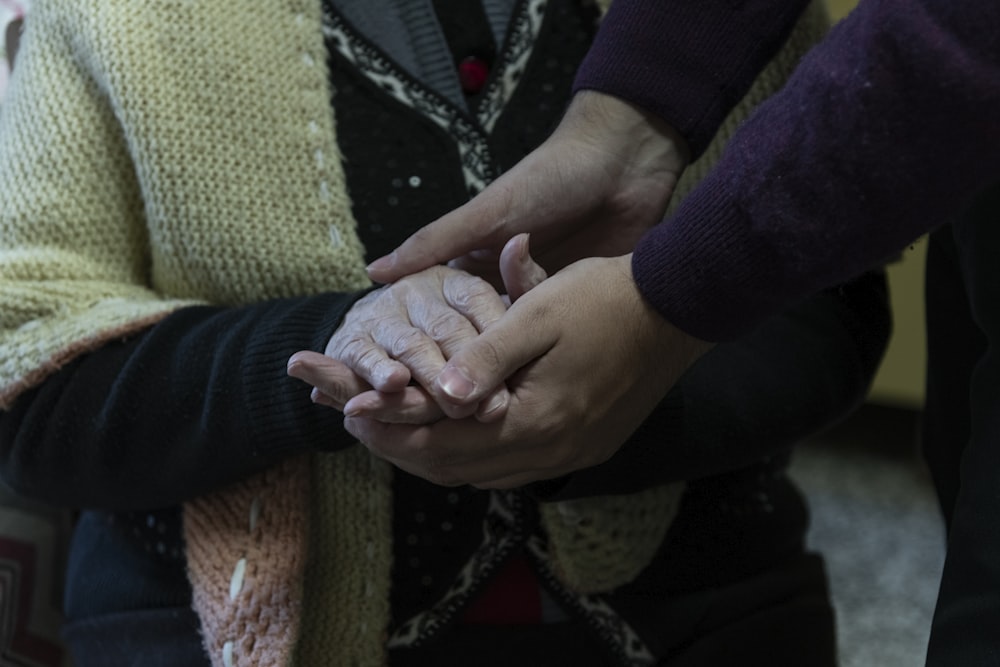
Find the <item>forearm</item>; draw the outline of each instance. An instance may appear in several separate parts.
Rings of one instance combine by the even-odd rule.
[[[882,262],[917,237],[955,216],[978,190],[1000,177],[1000,128],[995,111],[1000,107],[1000,32],[1000,7],[993,4],[944,3],[933,0],[866,0],[805,58],[784,89],[760,107],[735,135],[716,168],[682,204],[676,214],[639,240],[632,267],[641,292],[664,317],[688,333],[706,340],[731,340],[818,290],[844,280]]]
[[[580,67],[574,86],[575,90],[592,89],[621,98],[658,115],[683,135],[696,157],[704,150],[728,112],[744,95],[757,75],[780,47],[808,2],[804,0],[748,0],[736,3],[725,0],[696,1],[616,0],[604,18],[594,43]]]
[[[269,467],[282,458],[305,450],[345,448],[355,441],[343,430],[340,414],[309,402],[309,387],[285,375],[287,357],[299,349],[322,350],[353,298],[331,295],[268,302],[244,308],[197,307],[180,310],[138,337],[106,346],[67,365],[38,388],[22,395],[7,413],[0,413],[0,450],[4,480],[23,494],[63,506],[132,509],[157,507],[182,501]]]

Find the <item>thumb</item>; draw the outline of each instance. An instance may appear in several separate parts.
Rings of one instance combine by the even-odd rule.
[[[516,301],[527,292],[546,279],[547,275],[545,269],[535,262],[530,254],[529,243],[529,235],[525,233],[516,236],[506,243],[499,259],[499,268],[502,279],[511,303]]]
[[[369,276],[374,282],[389,283],[416,272],[437,264],[441,264],[476,250],[497,248],[507,241],[512,232],[508,232],[506,221],[510,219],[512,200],[510,187],[496,181],[466,204],[441,217],[414,233],[390,254],[374,260],[367,268]]]
[[[503,316],[477,337],[469,341],[445,364],[437,379],[439,395],[458,405],[472,405],[481,401],[520,369],[548,352],[556,342],[557,332],[551,327],[546,327],[547,318],[539,314],[534,306],[523,306],[532,299],[526,298],[511,307]]]

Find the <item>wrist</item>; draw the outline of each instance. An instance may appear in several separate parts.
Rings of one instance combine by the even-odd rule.
[[[650,363],[660,367],[658,373],[661,377],[670,379],[663,391],[663,395],[685,371],[714,346],[714,343],[708,342],[686,333],[664,318],[644,296],[634,278],[632,271],[632,253],[613,259],[622,276],[623,284],[622,293],[627,295],[626,301],[631,312],[627,317],[631,321],[635,322],[634,343]]]
[[[574,95],[559,129],[573,131],[592,143],[606,147],[630,157],[634,163],[632,169],[662,171],[679,175],[689,163],[691,152],[686,140],[675,128],[660,117],[623,99],[592,90],[582,90]]]

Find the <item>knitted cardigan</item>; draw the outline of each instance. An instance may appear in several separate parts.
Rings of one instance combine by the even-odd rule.
[[[77,356],[147,328],[178,308],[196,304],[236,305],[293,295],[363,289],[369,285],[345,186],[330,99],[320,3],[307,0],[235,0],[224,5],[108,0],[52,0],[36,5],[23,48],[33,56],[22,60],[10,94],[20,99],[0,114],[0,154],[17,156],[0,164],[0,408]],[[184,529],[194,600],[213,665],[287,665],[320,654],[329,665],[383,663],[391,551],[391,470],[358,446],[333,456],[292,458],[265,473],[185,504]],[[553,555],[566,586],[581,591],[611,589],[635,576],[655,551],[676,509],[677,485],[617,498],[589,498],[541,508]],[[707,168],[747,108],[773,92],[826,24],[816,7],[805,15],[796,31],[679,186],[675,202]],[[299,636],[311,515],[323,532],[312,544],[329,601],[324,633]],[[632,516],[645,521],[620,532],[635,539],[616,543],[602,527],[619,527]],[[578,546],[596,538],[603,544],[596,556]],[[293,233],[280,222],[295,221]]]

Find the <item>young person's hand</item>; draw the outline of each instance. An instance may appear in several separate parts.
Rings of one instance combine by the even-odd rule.
[[[555,477],[600,463],[612,456],[692,363],[711,346],[672,327],[644,301],[632,278],[629,257],[584,259],[548,279],[523,296],[479,336],[466,342],[445,364],[437,380],[436,395],[459,406],[475,406],[505,379],[509,390],[509,405],[500,419],[484,423],[473,419],[445,420],[418,426],[392,423],[392,406],[372,403],[349,412],[344,426],[379,456],[410,472],[438,484],[504,488]]]
[[[660,221],[674,188],[688,161],[685,141],[662,120],[619,99],[592,91],[582,91],[575,96],[559,126],[548,140],[465,205],[421,229],[390,254],[369,265],[369,275],[377,282],[388,283],[433,265],[454,260],[451,265],[482,276],[499,286],[496,270],[498,252],[510,237],[522,232],[531,232],[534,258],[551,273],[582,257],[615,256],[630,252],[643,232]]]

